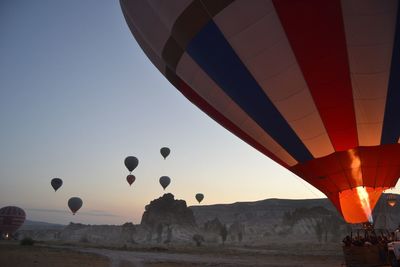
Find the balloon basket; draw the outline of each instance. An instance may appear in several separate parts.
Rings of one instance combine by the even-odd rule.
[[[363,223],[360,228],[352,231],[351,234],[346,236],[343,240],[343,253],[345,261],[345,266],[350,267],[361,267],[384,266],[390,266],[388,248],[388,243],[392,241],[393,237],[390,232],[384,229],[375,230],[372,223]]]
[[[362,246],[343,246],[343,252],[345,260],[345,266],[350,267],[364,267],[383,266],[387,266],[389,265],[386,245],[376,244],[378,245]]]

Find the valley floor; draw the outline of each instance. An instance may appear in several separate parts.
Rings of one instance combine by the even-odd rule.
[[[31,267],[48,267],[52,266],[67,267],[77,266],[88,267],[198,267],[208,266],[234,267],[264,266],[269,267],[292,267],[343,266],[343,259],[339,245],[321,246],[300,245],[257,247],[259,248],[231,247],[214,246],[209,248],[204,246],[199,248],[190,246],[184,247],[140,247],[127,250],[123,250],[76,246],[63,246],[51,244],[40,244],[29,247],[23,247],[15,243],[0,242],[0,266]]]
[[[110,266],[110,261],[107,257],[93,254],[84,253],[67,249],[55,248],[44,246],[20,246],[19,244],[2,241],[0,243],[0,267],[7,267],[67,267],[77,266],[88,267],[106,267]]]

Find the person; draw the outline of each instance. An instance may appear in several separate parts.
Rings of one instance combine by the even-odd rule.
[[[398,227],[395,231],[394,234],[394,240],[396,241],[400,241],[400,223]]]
[[[350,236],[348,235],[341,241],[343,242],[345,246],[351,246],[352,244],[352,240]]]

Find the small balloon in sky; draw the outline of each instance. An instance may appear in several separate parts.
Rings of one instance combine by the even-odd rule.
[[[68,207],[69,207],[73,214],[74,216],[76,212],[82,207],[83,203],[84,202],[80,199],[82,198],[76,197],[71,197],[68,201]]]
[[[63,183],[62,179],[58,178],[53,178],[51,181],[51,185],[56,192],[60,187],[61,187]]]
[[[163,188],[165,190],[168,185],[170,184],[171,180],[168,176],[162,176],[161,178],[160,176],[159,182]]]
[[[129,185],[133,185],[132,184],[135,180],[136,179],[134,175],[131,174],[127,176],[126,179],[129,184]]]
[[[130,156],[126,157],[126,158],[124,162],[126,167],[129,171],[130,172],[131,172],[137,167],[139,162],[137,158],[133,156]]]
[[[195,196],[196,199],[200,204],[201,202],[204,198],[204,195],[201,193],[197,193]]]
[[[167,147],[162,147],[160,150],[161,155],[165,158],[163,159],[166,159],[170,153],[170,149]]]

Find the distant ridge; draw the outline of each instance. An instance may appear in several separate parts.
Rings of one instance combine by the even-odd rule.
[[[218,218],[222,223],[231,224],[235,222],[245,223],[247,225],[261,224],[266,225],[282,224],[282,220],[285,214],[292,213],[298,210],[319,207],[324,208],[337,218],[342,218],[329,199],[325,198],[313,199],[284,199],[272,198],[252,202],[248,201],[244,202],[237,202],[229,204],[198,205],[190,206],[195,216],[197,224],[201,225],[208,221]],[[391,194],[396,196],[398,203],[394,208],[387,205],[387,197],[389,194],[383,194],[376,205],[373,214],[374,220],[376,223],[376,227],[394,229],[400,224],[400,198],[398,194]],[[386,217],[384,220],[382,216]]]
[[[50,223],[46,222],[36,221],[29,220],[25,220],[24,224],[21,226],[20,230],[59,230],[63,229],[66,225]]]

